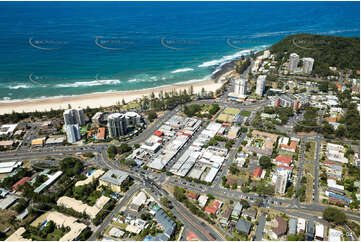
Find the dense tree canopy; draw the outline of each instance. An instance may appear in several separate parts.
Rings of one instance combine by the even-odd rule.
[[[323,218],[329,222],[333,222],[339,225],[346,223],[347,219],[345,213],[342,211],[336,208],[332,207],[329,207],[325,209],[323,213]]]
[[[323,76],[331,74],[329,68],[330,66],[345,70],[346,69],[350,69],[354,71],[359,70],[360,60],[360,38],[354,37],[327,36],[307,34],[294,34],[296,35],[291,35],[283,39],[270,47],[271,52],[275,54],[277,59],[282,61],[283,57],[288,58],[291,53],[297,53],[301,58],[306,57],[310,57],[314,58],[314,68],[311,74],[318,74]]]

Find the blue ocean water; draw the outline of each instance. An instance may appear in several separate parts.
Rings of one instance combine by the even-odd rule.
[[[347,36],[360,36],[360,2],[354,2],[129,2],[0,2],[0,101],[74,95],[97,92],[140,89],[187,81],[195,81],[205,79],[218,70],[221,65],[250,51],[263,49],[288,35],[296,33],[312,33]]]

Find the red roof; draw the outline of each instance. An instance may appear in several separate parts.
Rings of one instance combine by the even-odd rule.
[[[158,130],[159,131],[155,131],[154,134],[155,135],[161,137],[163,134],[163,132]]]
[[[191,231],[190,230],[187,236],[187,241],[190,241],[199,240],[199,239],[195,233]]]
[[[206,206],[205,209],[205,211],[209,213],[216,214],[217,208],[216,208],[212,206],[213,207]]]
[[[298,143],[294,141],[291,141],[290,145],[281,144],[280,146],[284,148],[286,148],[296,150],[297,146]]]
[[[212,206],[211,207],[207,206],[205,207],[205,211],[213,214],[217,214],[216,213],[220,206],[220,202],[216,200],[217,201],[214,201]]]
[[[29,177],[24,177],[21,179],[12,186],[13,191],[14,190],[18,190],[19,187],[23,186],[25,182],[29,181],[31,178]]]
[[[261,176],[263,170],[261,169],[263,168],[258,168],[254,169],[253,173],[253,177],[255,177],[256,178]]]
[[[99,139],[105,139],[105,128],[101,127],[102,128],[98,128],[98,132],[96,138]]]
[[[188,197],[195,200],[198,199],[198,194],[190,192],[187,194],[187,198]]]
[[[290,164],[292,161],[292,157],[290,156],[284,155],[280,155],[276,157],[276,161],[278,162]]]
[[[283,166],[285,165],[279,165],[279,167],[284,169],[293,170],[293,167]]]

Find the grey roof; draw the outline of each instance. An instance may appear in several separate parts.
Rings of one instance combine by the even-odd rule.
[[[315,231],[314,232],[315,228],[314,223],[311,221],[309,221],[307,225],[307,226],[306,230],[308,234],[310,234],[314,235]]]
[[[250,208],[248,209],[243,211],[243,215],[247,217],[248,216],[252,218],[256,217],[257,213],[258,212],[254,209]]]
[[[249,234],[251,226],[251,223],[248,221],[242,220],[244,219],[239,219],[236,225],[236,227],[237,231],[242,232],[248,234]]]
[[[291,235],[295,235],[296,234],[297,224],[297,220],[293,218],[290,218],[289,223],[289,232],[287,232]]]
[[[19,198],[13,195],[7,195],[5,198],[1,199],[0,200],[0,209],[6,209],[12,205],[12,204]]]
[[[111,183],[117,185],[122,185],[122,184],[124,181],[129,175],[129,174],[120,170],[114,170],[114,169],[106,172],[100,179],[101,180],[105,182]]]
[[[151,238],[150,241],[169,241],[169,240],[168,236],[164,233],[158,233],[156,236]]]
[[[168,236],[170,238],[171,235],[173,234],[176,227],[176,223],[162,210],[164,209],[160,209],[156,212],[155,217],[155,218],[159,224],[163,227],[164,231],[164,234]]]

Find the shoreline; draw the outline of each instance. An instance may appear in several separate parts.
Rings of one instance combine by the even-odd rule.
[[[102,92],[60,97],[52,97],[41,99],[24,100],[4,102],[0,102],[0,115],[5,114],[9,114],[13,112],[17,112],[19,113],[24,112],[45,111],[61,109],[67,109],[70,103],[72,108],[85,108],[89,106],[91,108],[114,106],[118,101],[120,104],[124,98],[126,103],[130,102],[143,97],[151,95],[153,93],[157,96],[161,91],[165,92],[169,92],[173,90],[181,91],[186,90],[188,91],[191,86],[193,86],[194,93],[200,93],[203,87],[208,92],[212,91],[214,92],[222,86],[224,83],[219,81],[220,77],[231,72],[230,70],[214,79],[210,77],[208,79],[195,82],[184,82],[165,85],[157,87],[126,91]]]

